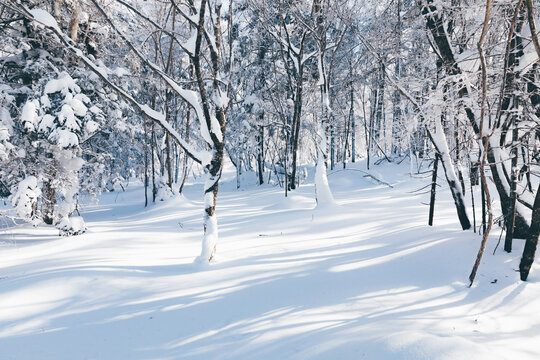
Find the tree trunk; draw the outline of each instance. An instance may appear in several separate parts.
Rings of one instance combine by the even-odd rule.
[[[294,106],[293,121],[292,128],[293,128],[291,148],[292,158],[291,171],[291,175],[289,179],[289,185],[290,189],[296,189],[297,156],[298,150],[299,140],[299,136],[301,123],[300,119],[301,119],[303,92],[303,66],[300,62],[302,60],[299,60],[299,74],[298,74],[295,99]]]
[[[263,177],[264,173],[264,127],[261,125],[260,127],[258,139],[259,150],[257,156],[258,169],[258,173],[259,185],[261,185],[265,182]],[[261,119],[263,116],[265,115],[261,115]]]
[[[168,185],[171,190],[172,190],[173,177],[172,176],[171,152],[171,150],[169,134],[167,132],[166,137],[166,162],[168,177]]]
[[[335,166],[335,160],[336,162],[335,155],[335,133],[333,124],[329,124],[330,134],[330,169],[333,170]]]
[[[467,213],[460,184],[455,172],[455,169],[450,156],[445,134],[440,121],[440,117],[436,116],[435,120],[436,126],[436,132],[434,137],[428,130],[428,135],[430,138],[440,156],[441,163],[445,172],[445,176],[452,194],[460,223],[463,230],[470,229],[471,225]]]
[[[144,181],[145,203],[145,207],[149,206],[148,205],[148,190],[149,182],[148,167],[149,169],[148,148],[147,138],[148,134],[147,127],[147,122],[146,118],[143,119],[144,135],[144,166],[145,170],[144,173]]]
[[[526,240],[525,246],[519,268],[520,270],[520,277],[522,281],[526,281],[532,265],[534,261],[536,251],[540,234],[540,184],[537,191],[533,208],[530,231],[529,237]]]
[[[78,0],[73,1],[73,3],[74,8],[73,11],[70,21],[68,32],[69,33],[69,37],[75,42],[77,42],[78,35],[79,29],[79,23],[80,5]]]
[[[518,147],[517,149],[518,132],[516,119],[514,116],[514,126],[512,140],[513,145],[512,154],[511,184],[511,190],[510,195],[511,201],[509,210],[509,214],[505,214],[506,232],[504,247],[504,250],[509,253],[511,252],[512,248],[512,241],[514,232],[516,213],[517,191],[517,177]]]
[[[433,167],[432,178],[431,192],[430,203],[428,226],[433,226],[434,209],[435,203],[436,190],[437,182],[438,162],[439,162],[440,155],[437,153],[435,156],[434,165]]]
[[[399,129],[401,122],[401,95],[397,88],[394,92],[393,101],[393,110],[392,133],[392,138],[391,153],[395,155],[401,155],[401,147],[399,144]],[[401,0],[397,0],[397,7],[396,11],[397,17],[396,36],[395,57],[396,60],[395,65],[395,76],[398,81],[400,79],[401,71],[401,61],[400,57],[401,39],[402,34],[401,27],[402,27],[401,20]]]
[[[386,149],[386,140],[383,144],[380,139],[384,139],[385,133],[385,128],[384,105],[385,83],[385,66],[383,62],[381,62],[380,65],[378,87],[377,105],[376,114],[375,136],[374,140],[379,143],[382,149]]]
[[[204,186],[204,214],[203,223],[204,233],[200,258],[201,262],[211,261],[215,256],[218,237],[218,225],[215,213],[218,191],[218,183],[221,176],[223,162],[224,148],[223,144],[218,144],[214,150],[212,161],[205,169],[207,179]]]
[[[152,180],[152,201],[155,202],[157,193],[157,188],[155,178],[155,171],[156,173],[155,166],[155,131],[154,124],[152,124],[151,133],[151,144],[150,142],[151,149],[151,168],[152,174],[151,172]]]
[[[43,182],[43,194],[41,207],[42,217],[45,224],[52,225],[54,222],[54,207],[56,202],[55,189],[52,184],[52,177]]]
[[[354,110],[354,89],[352,84],[352,80],[351,79],[350,90],[350,111],[351,133],[351,159],[352,163],[355,163],[356,159],[356,153],[355,149],[356,149],[355,143],[356,139],[356,126]]]

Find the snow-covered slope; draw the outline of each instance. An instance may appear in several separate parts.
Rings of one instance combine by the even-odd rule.
[[[89,231],[83,235],[68,238],[60,237],[54,228],[20,226],[0,231],[0,359],[322,359],[540,359],[540,270],[535,266],[527,283],[520,282],[516,270],[523,243],[519,240],[510,256],[499,249],[495,256],[491,255],[500,231],[494,230],[474,288],[468,289],[467,279],[480,242],[478,234],[461,231],[448,190],[439,188],[434,228],[427,227],[427,194],[411,193],[428,183],[429,179],[410,179],[406,167],[378,166],[372,174],[393,188],[364,177],[358,170],[332,171],[328,178],[338,206],[316,209],[313,185],[303,185],[284,201],[281,188],[266,186],[236,190],[234,178],[221,186],[218,210],[220,233],[217,262],[208,267],[193,266],[193,259],[199,254],[202,231],[201,185],[188,185],[184,196],[143,209],[142,188],[131,183],[126,192],[105,194],[98,205],[84,205],[83,212]]]

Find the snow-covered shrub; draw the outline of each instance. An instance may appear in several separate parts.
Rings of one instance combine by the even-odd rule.
[[[159,201],[164,201],[172,197],[173,195],[173,191],[172,193],[171,189],[166,182],[166,178],[161,178],[159,182],[157,183],[157,187],[156,200]]]
[[[40,171],[40,176],[44,185],[43,213],[45,222],[55,223],[71,214],[76,208],[76,199],[79,189],[79,172],[84,163],[80,143],[89,132],[89,128],[95,132],[98,128],[97,124],[93,119],[92,113],[88,111],[87,105],[91,99],[84,95],[74,79],[67,72],[61,72],[59,76],[51,79],[44,85],[42,94],[39,99],[30,99],[24,104],[20,119],[29,136],[35,139],[34,142],[39,150],[28,155],[48,166]]]
[[[15,148],[9,141],[11,136],[13,123],[11,117],[10,113],[8,109],[9,103],[13,101],[13,97],[7,93],[10,88],[9,86],[0,84],[0,162],[7,160],[10,152]]]
[[[56,227],[60,232],[60,236],[65,236],[78,235],[86,232],[87,228],[83,218],[80,216],[67,217],[67,216],[61,219],[57,224]]]

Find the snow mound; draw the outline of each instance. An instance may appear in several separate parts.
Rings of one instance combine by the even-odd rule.
[[[70,217],[66,217],[62,218],[56,226],[56,228],[60,230],[60,236],[67,236],[78,235],[86,232],[87,228],[85,223],[82,217],[78,216]]]

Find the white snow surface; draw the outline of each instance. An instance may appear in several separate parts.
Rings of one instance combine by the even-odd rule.
[[[80,89],[73,78],[66,72],[62,72],[56,79],[51,79],[45,86],[44,90],[44,94],[51,94],[57,92],[62,92],[62,94],[67,95],[69,89],[74,92],[80,92]]]
[[[46,26],[54,28],[60,32],[62,32],[61,31],[56,21],[52,15],[50,13],[43,9],[31,9],[33,10],[29,10],[29,11],[36,21]]]
[[[510,255],[500,249],[492,255],[500,231],[494,227],[473,289],[466,282],[482,238],[471,231],[461,232],[448,188],[444,184],[438,189],[434,228],[426,226],[429,194],[410,193],[431,181],[407,176],[408,166],[385,165],[376,167],[377,176],[394,188],[367,181],[362,172],[349,170],[329,172],[328,179],[338,206],[316,210],[313,183],[301,186],[285,201],[282,188],[271,186],[236,188],[234,176],[224,172],[216,211],[220,226],[216,263],[202,267],[192,262],[201,250],[202,226],[202,184],[186,184],[185,194],[144,208],[143,188],[131,181],[125,192],[104,193],[97,206],[82,198],[79,207],[89,231],[76,237],[59,237],[55,227],[22,225],[0,230],[0,359],[260,359],[540,359],[540,267],[534,265],[527,282],[521,282],[516,271],[524,242],[515,240],[515,249]],[[360,162],[358,169],[365,170],[365,164]]]

